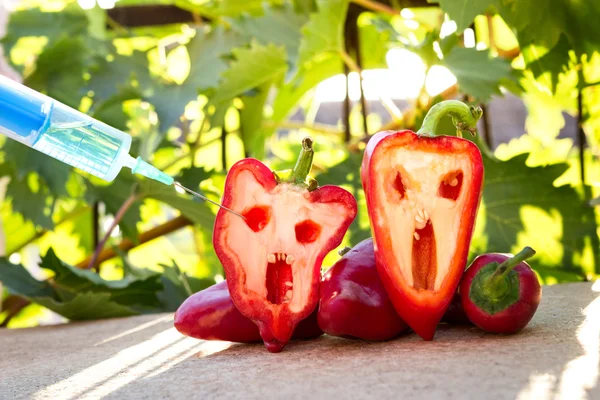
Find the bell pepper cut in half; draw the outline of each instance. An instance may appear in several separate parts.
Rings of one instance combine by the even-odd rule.
[[[376,133],[368,143],[364,155],[361,173],[374,238],[377,269],[393,304],[400,317],[425,340],[432,340],[437,325],[452,300],[467,262],[468,250],[481,197],[484,169],[480,151],[474,143],[460,137],[434,135],[443,117],[449,115],[460,132],[467,131],[474,134],[476,124],[482,113],[481,109],[470,107],[458,101],[450,100],[438,104],[431,108],[418,132],[406,131],[394,132],[388,131]]]
[[[312,313],[318,302],[321,263],[325,255],[340,244],[344,235],[357,213],[357,203],[351,193],[337,186],[317,187],[316,181],[308,176],[314,155],[311,138],[304,138],[297,163],[293,170],[275,174],[261,162],[254,159],[243,159],[232,167],[227,176],[222,204],[226,207],[241,213],[245,219],[220,208],[216,218],[213,237],[213,245],[226,273],[229,290],[234,304],[242,314],[256,323],[267,349],[272,352],[280,352],[289,340],[297,324]]]

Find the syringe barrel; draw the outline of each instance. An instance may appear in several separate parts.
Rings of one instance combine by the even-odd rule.
[[[29,145],[33,144],[36,138],[48,127],[50,120],[50,114],[54,101],[48,97],[15,82],[10,79],[0,75],[0,133],[13,139]]]
[[[112,181],[124,165],[132,164],[129,154],[131,143],[131,136],[92,118],[51,98],[0,75],[0,133],[74,167],[78,168],[107,181]]]

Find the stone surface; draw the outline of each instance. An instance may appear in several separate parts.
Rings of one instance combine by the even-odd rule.
[[[425,342],[412,334],[382,344],[328,337],[310,341],[292,343],[280,354],[269,354],[261,344],[243,345],[220,342],[204,342],[184,337],[172,329],[172,315],[157,315],[20,330],[0,330],[0,399],[69,399],[92,398],[133,399],[193,398],[274,399],[353,399],[470,398],[474,399],[553,398],[599,398],[600,282],[544,287],[543,301],[534,319],[522,333],[511,336],[488,335],[473,327],[440,326],[433,342]]]

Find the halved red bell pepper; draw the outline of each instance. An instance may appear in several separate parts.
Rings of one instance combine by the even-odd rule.
[[[484,170],[480,151],[474,143],[459,137],[434,135],[443,116],[451,116],[459,130],[474,133],[477,120],[481,115],[481,109],[470,107],[458,101],[447,101],[435,105],[427,115],[420,131],[379,132],[370,139],[365,150],[361,173],[374,238],[377,268],[391,300],[402,319],[425,340],[432,340],[437,325],[455,294],[467,261],[468,251],[481,196]]]
[[[261,336],[268,350],[272,352],[280,352],[289,340],[298,322],[308,317],[316,307],[318,301],[321,263],[325,255],[340,244],[357,211],[356,201],[350,192],[336,186],[325,186],[318,188],[315,180],[308,177],[314,155],[311,138],[305,138],[299,158],[293,170],[282,173],[274,173],[260,161],[253,159],[243,159],[232,167],[227,176],[222,205],[242,214],[245,220],[221,208],[217,214],[213,237],[213,244],[217,254],[224,267],[232,300],[240,312],[258,325]]]

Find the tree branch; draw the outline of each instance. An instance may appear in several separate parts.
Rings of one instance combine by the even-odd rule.
[[[180,216],[149,230],[139,235],[137,244],[133,243],[130,239],[125,239],[120,242],[117,247],[123,252],[127,252],[132,249],[140,245],[144,244],[157,238],[168,234],[193,224],[187,217]],[[119,255],[111,248],[106,248],[99,252],[96,259],[96,263],[99,264]],[[92,256],[90,256],[78,263],[76,267],[83,268],[87,268],[90,264]]]
[[[111,225],[106,232],[102,240],[98,244],[93,255],[92,256],[88,265],[87,266],[87,270],[98,266],[97,261],[98,257],[101,252],[109,239],[112,233],[118,224],[122,219],[130,207],[138,200],[140,196],[135,194],[135,188],[133,192],[124,202],[119,209],[115,215]]]

